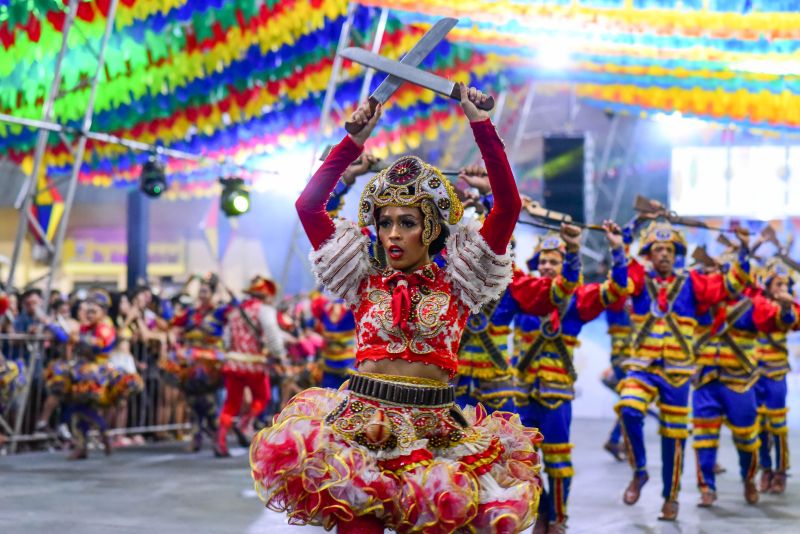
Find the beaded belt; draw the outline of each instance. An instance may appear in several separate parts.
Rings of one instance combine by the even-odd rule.
[[[420,406],[445,406],[453,404],[455,399],[455,387],[444,384],[438,386],[388,381],[362,374],[356,374],[349,379],[348,389],[356,394],[377,400],[400,404]]]

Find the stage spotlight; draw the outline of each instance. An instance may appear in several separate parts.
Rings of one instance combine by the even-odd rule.
[[[243,179],[237,178],[221,178],[220,182],[223,188],[220,198],[220,208],[228,217],[239,216],[250,210],[250,191],[245,187]]]
[[[140,177],[140,189],[147,195],[154,198],[159,197],[167,188],[167,183],[165,173],[164,165],[153,156],[143,165]]]

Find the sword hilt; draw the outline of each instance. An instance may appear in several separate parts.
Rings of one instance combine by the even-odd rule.
[[[345,124],[345,129],[349,134],[353,135],[357,135],[362,130],[364,126],[348,120]],[[370,97],[368,101],[370,109],[369,118],[370,120],[373,116],[379,103],[379,101],[373,97]]]
[[[488,94],[486,101],[479,103],[475,104],[478,109],[485,111],[491,111],[495,105],[495,101],[493,97]],[[454,100],[461,101],[461,95],[460,88],[459,84],[455,84],[449,96]]]

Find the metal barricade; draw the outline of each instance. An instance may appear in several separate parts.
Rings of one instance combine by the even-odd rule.
[[[4,435],[5,446],[10,453],[17,452],[19,443],[52,441],[58,437],[50,430],[46,431],[37,430],[37,424],[42,414],[48,394],[45,383],[45,374],[49,364],[56,359],[65,357],[66,346],[48,336],[16,334],[0,334],[0,350],[7,361],[20,363],[25,382],[16,390],[13,398],[0,414],[0,434]],[[109,430],[109,435],[132,434],[148,434],[192,429],[191,424],[182,422],[177,413],[180,408],[176,408],[175,421],[158,422],[158,404],[163,401],[167,386],[161,379],[158,364],[159,352],[142,343],[133,343],[131,351],[144,383],[143,391],[128,398],[126,423],[123,427]]]

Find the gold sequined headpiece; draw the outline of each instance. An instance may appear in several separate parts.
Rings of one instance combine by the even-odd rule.
[[[531,272],[538,270],[538,263],[542,251],[556,251],[561,253],[562,257],[566,255],[566,244],[558,233],[552,232],[548,232],[547,234],[540,236],[532,257],[527,262],[527,266]]]
[[[649,253],[654,243],[659,242],[665,242],[672,243],[675,249],[676,256],[682,256],[686,254],[687,250],[687,243],[682,233],[675,229],[668,223],[663,223],[659,222],[651,225],[647,230],[644,237],[639,251],[639,255],[645,255]]]
[[[399,159],[388,168],[375,175],[366,186],[361,196],[359,211],[359,226],[364,227],[376,224],[375,215],[378,209],[389,206],[416,207],[422,211],[424,220],[422,241],[427,246],[440,234],[440,219],[451,225],[458,223],[463,215],[463,206],[450,182],[434,167],[414,156],[406,156]]]
[[[782,259],[777,257],[775,257],[768,260],[763,268],[758,271],[758,281],[761,286],[766,289],[774,278],[785,278],[791,288],[794,284],[794,278],[790,269]]]

